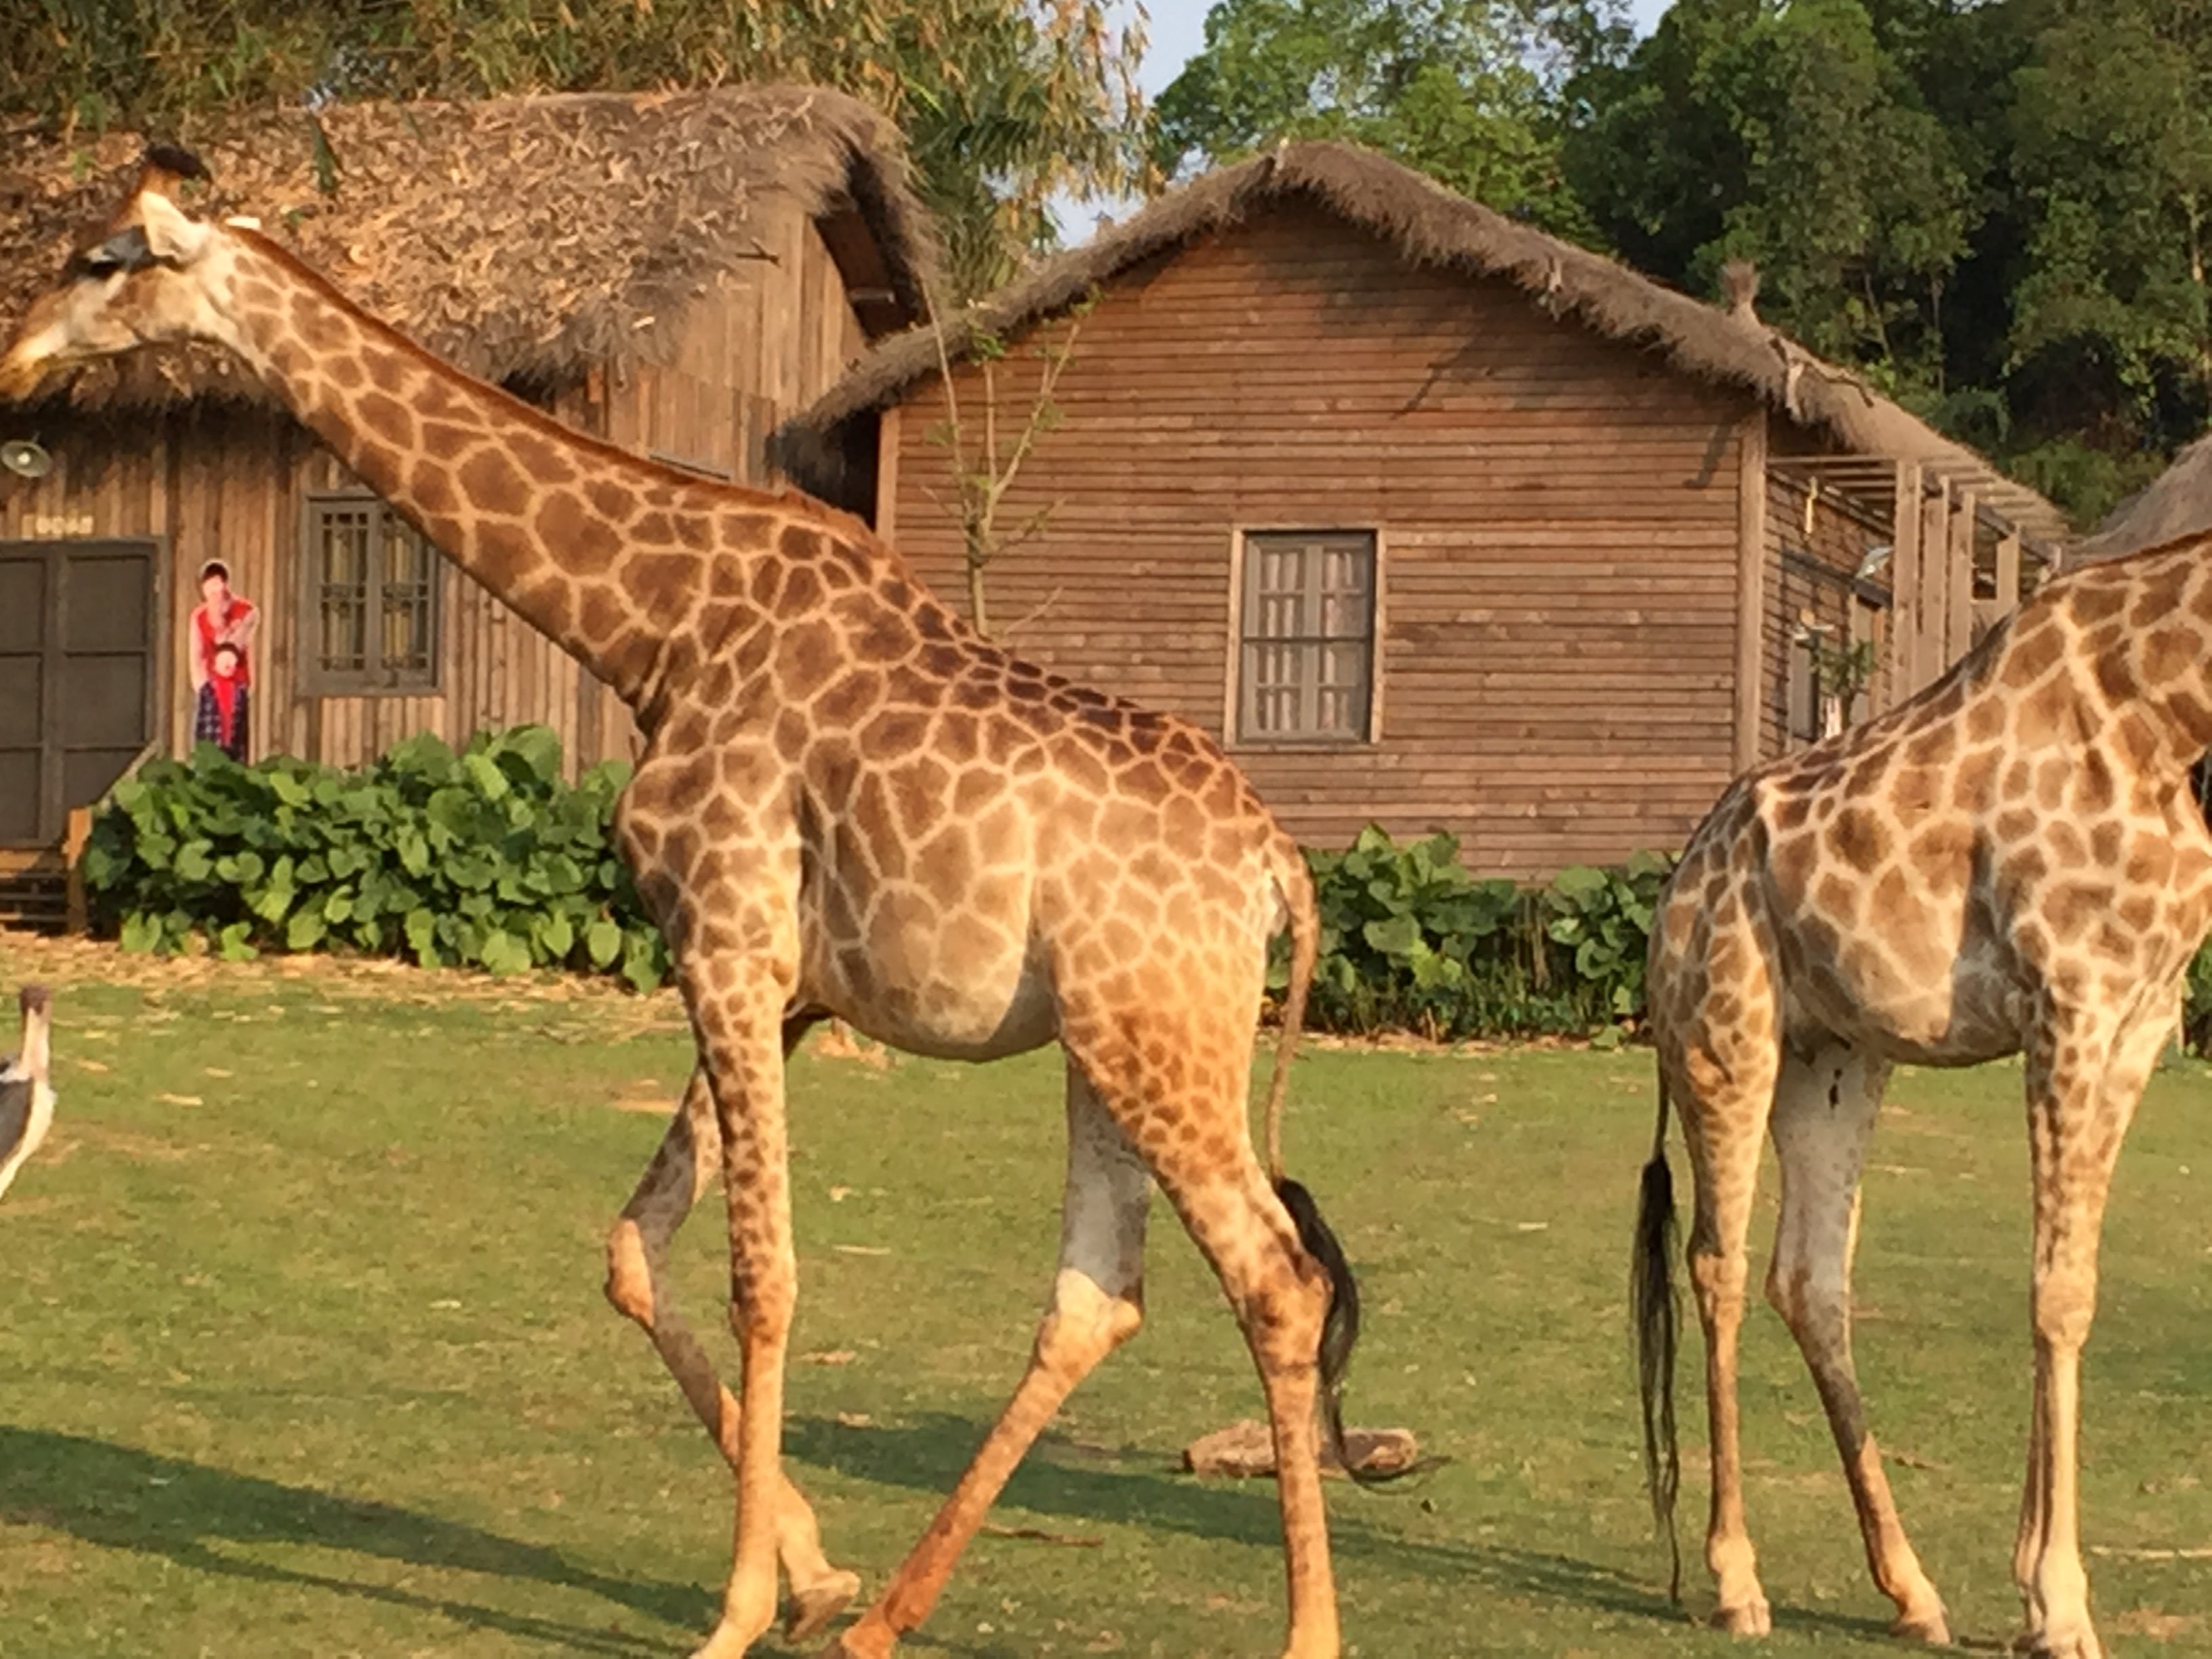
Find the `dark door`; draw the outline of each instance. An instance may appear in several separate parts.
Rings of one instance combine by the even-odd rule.
[[[69,811],[96,802],[143,750],[154,736],[156,544],[149,541],[0,542],[0,847],[51,847],[64,839]]]

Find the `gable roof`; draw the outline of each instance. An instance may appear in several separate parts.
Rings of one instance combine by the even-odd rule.
[[[2071,552],[2074,558],[2089,560],[2122,556],[2212,529],[2212,433],[2194,440],[2153,483],[2118,504],[2094,533],[2079,543]]]
[[[1878,393],[1851,372],[1827,363],[1756,319],[1718,310],[1603,257],[1509,218],[1373,151],[1336,142],[1287,143],[1265,155],[1216,171],[1165,195],[943,325],[947,356],[963,357],[979,331],[1003,337],[1066,310],[1129,267],[1224,229],[1274,204],[1301,199],[1378,237],[1409,262],[1511,282],[1548,313],[1656,353],[1685,374],[1751,393],[1784,417],[1859,453],[1919,460],[1990,505],[2031,536],[2054,542],[2069,534],[2065,518],[2051,503]],[[939,368],[935,330],[925,325],[886,340],[784,431],[783,461],[804,480],[833,466],[831,433],[843,422],[892,404]]]
[[[900,138],[888,119],[848,96],[823,88],[768,85],[663,94],[588,94],[453,103],[356,104],[264,112],[185,133],[213,174],[213,191],[194,210],[250,215],[366,307],[468,372],[495,380],[573,381],[591,364],[650,362],[675,342],[674,319],[718,271],[762,254],[750,209],[771,194],[794,200],[823,227],[865,325],[878,334],[924,316],[938,254],[933,228],[912,190]],[[82,228],[109,212],[147,145],[141,135],[116,132],[70,144],[22,131],[0,137],[0,331],[11,325],[53,278]],[[160,349],[82,371],[66,395],[81,407],[161,405],[202,395],[259,398],[233,364],[213,349]]]

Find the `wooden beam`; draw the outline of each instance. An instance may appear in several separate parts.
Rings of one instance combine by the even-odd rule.
[[[887,544],[894,544],[896,532],[896,508],[899,480],[899,462],[902,435],[899,405],[893,404],[878,412],[878,447],[874,527],[878,537]]]
[[[1763,404],[1747,415],[1739,428],[1737,618],[1734,763],[1739,773],[1755,764],[1761,757],[1761,714],[1765,701],[1765,585],[1768,440],[1766,414]]]
[[[64,851],[66,872],[65,927],[72,936],[82,936],[89,932],[88,908],[82,870],[82,855],[90,835],[93,813],[89,807],[70,809]]]
[[[1998,541],[1996,557],[1996,601],[1997,616],[2007,616],[2018,606],[2020,596],[2022,548],[2021,537],[2017,530],[2007,532]]]
[[[1905,701],[1917,687],[1919,633],[1917,621],[1921,599],[1921,565],[1920,562],[1922,472],[1917,462],[1901,461],[1895,465],[1893,519],[1892,587],[1893,601],[1889,634],[1890,658],[1885,707]]]
[[[1916,677],[1911,690],[1915,694],[1938,678],[1948,664],[1943,647],[1948,601],[1950,488],[1947,480],[1930,480],[1923,492],[1919,550],[1921,573],[1920,601],[1917,619]]]
[[[1972,609],[1978,520],[1976,495],[1970,489],[1953,497],[1949,519],[1948,587],[1948,600],[1945,626],[1945,646],[1942,665],[1945,670],[1971,648],[1972,639]]]

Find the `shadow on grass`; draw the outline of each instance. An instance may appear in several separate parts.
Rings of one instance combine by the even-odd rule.
[[[269,1481],[107,1442],[0,1425],[0,1520],[57,1530],[101,1547],[160,1555],[196,1571],[271,1584],[312,1588],[439,1615],[467,1625],[596,1655],[666,1654],[668,1642],[534,1617],[375,1583],[335,1577],[238,1556],[217,1547],[220,1544],[309,1546],[349,1552],[425,1568],[450,1570],[586,1591],[665,1624],[702,1632],[713,1621],[714,1601],[698,1588],[610,1577],[578,1565],[558,1552],[400,1508]]]
[[[1280,1547],[1279,1511],[1273,1480],[1200,1479],[1171,1466],[1157,1448],[1081,1446],[1048,1434],[1008,1482],[1002,1504],[1065,1519],[1079,1532],[1083,1521],[1167,1530],[1272,1549]],[[1686,1617],[1657,1588],[1613,1567],[1558,1553],[1498,1543],[1466,1544],[1426,1540],[1389,1529],[1384,1518],[1395,1505],[1412,1521],[1420,1500],[1420,1481],[1364,1492],[1332,1480],[1330,1536],[1338,1558],[1417,1578],[1455,1580],[1474,1594],[1540,1597],[1593,1611],[1681,1626]],[[787,1422],[784,1444],[792,1459],[855,1479],[939,1494],[949,1492],[981,1440],[986,1425],[946,1413],[927,1413],[898,1426],[848,1427],[831,1419],[796,1416]],[[1777,1609],[1778,1620],[1789,1628],[1877,1640],[1887,1636],[1884,1621],[1808,1609]]]

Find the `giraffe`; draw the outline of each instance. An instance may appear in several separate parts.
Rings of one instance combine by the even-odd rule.
[[[1845,1468],[1874,1580],[1897,1607],[1896,1632],[1940,1644],[1950,1639],[1945,1611],[1900,1522],[1856,1387],[1850,1344],[1850,1275],[1867,1143],[1893,1065],[1965,1066],[2016,1053],[2023,1057],[2033,1181],[2031,1434],[2013,1567],[2027,1615],[2020,1647],[2056,1659],[2099,1656],[2079,1545],[2076,1489],[2080,1359],[2094,1311],[2099,1237],[2113,1165],[2150,1070],[2178,1021],[2185,972],[2212,921],[2212,845],[2189,775],[2212,738],[2212,538],[2199,537],[2053,579],[1925,691],[1881,717],[1745,774],[1693,834],[1660,902],[1650,945],[1648,988],[1659,1084],[1658,1126],[1639,1200],[1632,1300],[1638,1328],[1647,1464],[1656,1510],[1670,1531],[1678,1470],[1673,1413],[1672,1189],[1666,1151],[1669,1104],[1680,1109],[1695,1183],[1687,1258],[1706,1345],[1712,1489],[1705,1559],[1718,1584],[1717,1623],[1739,1634],[1765,1633],[1771,1621],[1745,1520],[1736,1405],[1736,1352],[1747,1279],[1746,1242],[1764,1132],[1771,1133],[1783,1186],[1766,1291],[1808,1361]]]
[[[4,1194],[25,1164],[36,1153],[50,1130],[57,1097],[51,1084],[51,993],[43,986],[30,985],[20,991],[21,1036],[15,1054],[0,1059],[0,1196]]]
[[[883,1592],[825,1652],[879,1659],[923,1620],[1002,1484],[1073,1387],[1142,1323],[1142,1254],[1155,1182],[1216,1272],[1259,1369],[1276,1443],[1288,1582],[1287,1656],[1323,1659],[1340,1645],[1317,1454],[1357,1330],[1356,1285],[1310,1195],[1281,1173],[1279,1112],[1317,943],[1313,890],[1300,854],[1229,759],[1198,728],[1054,678],[969,632],[860,522],[809,499],[708,482],[591,439],[416,348],[244,220],[209,221],[178,202],[197,159],[157,147],[120,207],[77,251],[0,357],[0,401],[31,394],[53,369],[165,339],[211,340],[237,355],[309,430],[475,580],[575,656],[635,709],[647,745],[617,814],[617,841],[672,949],[699,1060],[665,1135],[609,1237],[608,1297],[646,1332],[736,1474],[732,1568],[703,1659],[741,1655],[775,1621],[780,1565],[795,1637],[826,1629],[859,1587],[823,1557],[813,1511],[781,1469],[782,1382],[797,1288],[785,1127],[784,1063],[809,1025],[831,1016],[908,1052],[981,1060],[1060,1042],[1068,1142],[1060,1261],[1024,1375],[968,1469]],[[671,1236],[719,1170],[724,1180],[741,1389],[728,1391],[669,1300],[663,1268]],[[1288,920],[1293,952],[1267,1107],[1268,1168],[1253,1149],[1246,1103],[1269,941]]]

